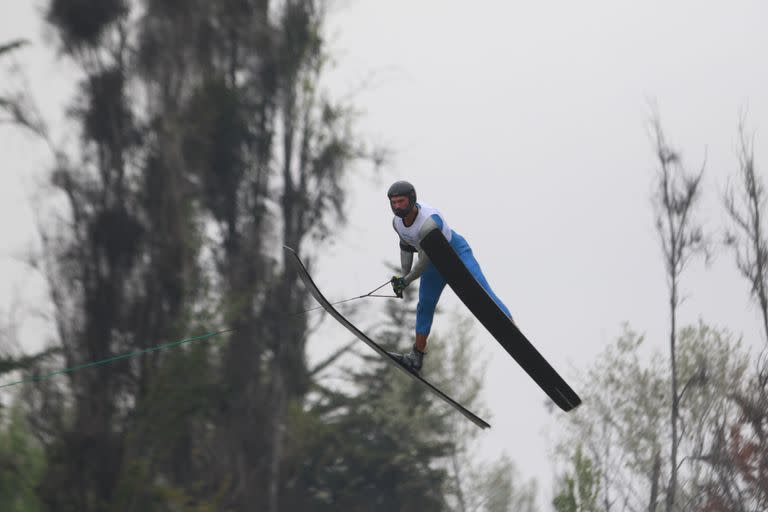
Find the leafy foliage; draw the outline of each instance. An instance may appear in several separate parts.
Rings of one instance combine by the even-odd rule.
[[[671,403],[669,392],[669,367],[658,352],[645,350],[645,338],[627,328],[617,341],[606,349],[585,377],[584,389],[589,389],[590,400],[568,417],[569,433],[560,449],[570,458],[575,457],[575,446],[582,446],[584,457],[593,464],[594,474],[599,475],[599,501],[606,510],[648,509],[662,503],[668,489],[665,482],[670,470],[665,454],[670,449],[667,416]],[[680,487],[681,509],[690,509],[702,500],[701,487],[706,480],[706,466],[702,460],[708,441],[712,439],[712,425],[733,409],[727,397],[734,391],[741,388],[749,359],[739,341],[734,341],[726,331],[719,331],[701,324],[685,328],[679,333],[678,368],[682,392],[680,397],[681,453],[685,462],[680,468]]]
[[[343,369],[349,373],[351,387],[340,390],[324,386],[322,377],[315,386],[314,397],[296,425],[289,444],[298,448],[300,453],[291,458],[298,474],[293,499],[302,496],[306,501],[294,501],[293,509],[330,510],[443,510],[442,489],[448,473],[436,464],[447,455],[451,441],[447,436],[447,416],[454,413],[437,410],[433,399],[423,387],[395,371],[377,355],[366,352],[361,354],[363,365],[358,369]],[[373,336],[385,346],[394,350],[413,334],[407,326],[413,323],[415,314],[412,294],[407,292],[406,304],[389,307],[390,321]]]
[[[45,457],[44,452],[37,439],[33,437],[25,420],[23,410],[19,403],[15,403],[11,408],[0,411],[5,413],[0,418],[0,510],[11,512],[34,512],[43,510],[42,505],[36,494],[36,487],[40,481],[45,465]]]
[[[576,450],[571,459],[572,467],[572,472],[564,475],[560,484],[561,489],[553,500],[553,505],[556,512],[596,512],[600,509],[597,503],[600,479],[600,475],[596,470],[592,461],[585,456],[580,446],[577,446]]]
[[[768,371],[764,367],[749,379],[749,385],[741,390],[732,390],[728,399],[736,406],[733,414],[721,416],[714,430],[715,434],[703,458],[712,469],[712,473],[704,486],[707,501],[697,510],[704,512],[719,512],[742,511],[757,512],[768,508],[768,434],[765,427],[768,423]]]

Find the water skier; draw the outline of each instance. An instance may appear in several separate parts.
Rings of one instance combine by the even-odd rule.
[[[395,294],[401,298],[405,288],[417,279],[421,278],[418,303],[414,345],[408,354],[391,354],[412,371],[417,373],[421,370],[436,307],[446,281],[421,248],[419,242],[434,229],[440,230],[472,275],[511,320],[512,316],[507,308],[491,289],[478,264],[467,241],[460,235],[451,229],[440,212],[426,204],[417,202],[415,188],[408,181],[397,181],[389,189],[387,193],[394,216],[392,225],[400,240],[402,276],[394,276],[391,281]],[[419,256],[415,267],[413,263],[413,254],[418,252]]]

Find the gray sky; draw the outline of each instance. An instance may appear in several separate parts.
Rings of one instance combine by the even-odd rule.
[[[622,321],[647,334],[651,346],[664,348],[667,334],[666,287],[650,201],[655,167],[647,126],[650,99],[657,101],[666,133],[693,170],[707,157],[706,186],[701,218],[718,241],[726,224],[719,194],[736,167],[736,130],[740,109],[748,109],[748,125],[755,133],[758,167],[768,140],[768,67],[764,64],[768,38],[764,27],[768,6],[758,1],[692,1],[484,2],[469,9],[464,1],[348,0],[333,7],[328,32],[337,64],[326,83],[337,96],[349,93],[360,110],[359,133],[389,146],[395,158],[377,179],[364,169],[350,178],[349,225],[330,247],[318,248],[321,257],[313,272],[319,285],[330,299],[364,293],[388,277],[384,262],[397,262],[398,250],[385,193],[390,182],[403,177],[415,183],[420,198],[441,210],[452,227],[467,238],[494,290],[504,300],[531,341],[565,377],[571,378],[621,332]],[[524,475],[540,480],[542,504],[551,498],[552,467],[548,454],[562,413],[546,413],[543,393],[480,326],[475,330],[489,364],[484,399],[491,411],[493,429],[480,435],[484,456],[505,452],[515,460]],[[2,296],[39,297],[35,276],[23,275],[11,257],[34,238],[30,197],[34,192],[34,176],[50,160],[43,147],[0,126],[4,169],[0,176],[0,228],[4,234],[0,276]],[[744,335],[748,344],[759,339],[757,316],[729,253],[721,249],[708,269],[696,262],[683,277],[688,298],[681,310],[683,324],[699,319]],[[71,94],[73,81],[64,63],[56,63],[43,41],[34,8],[20,1],[0,3],[0,41],[23,35],[35,43],[16,58],[28,71],[31,86],[49,119],[61,120],[61,103]],[[344,331],[328,321],[310,347],[313,359],[350,338]],[[447,317],[437,317],[434,328],[450,343]],[[440,304],[449,312],[460,306],[448,289]],[[40,329],[26,328],[26,341],[32,346]],[[59,129],[58,139],[72,138]]]

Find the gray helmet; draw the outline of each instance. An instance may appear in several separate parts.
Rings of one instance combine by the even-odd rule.
[[[387,195],[390,199],[395,196],[407,196],[409,201],[407,208],[396,208],[392,207],[392,210],[395,215],[401,218],[405,218],[416,205],[416,194],[415,189],[412,184],[406,181],[397,181],[390,186]]]

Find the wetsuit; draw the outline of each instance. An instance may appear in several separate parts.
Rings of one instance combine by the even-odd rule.
[[[471,248],[465,239],[450,228],[440,212],[424,203],[416,203],[418,213],[411,226],[405,226],[402,218],[395,216],[393,220],[393,226],[400,240],[402,270],[406,283],[409,284],[420,277],[419,298],[417,309],[416,334],[428,335],[430,331],[436,306],[446,282],[435,266],[431,263],[419,244],[420,240],[433,229],[439,228],[470,272],[507,316],[512,317],[507,307],[493,292],[472,252]],[[417,264],[413,268],[413,254],[418,252],[419,256]]]

